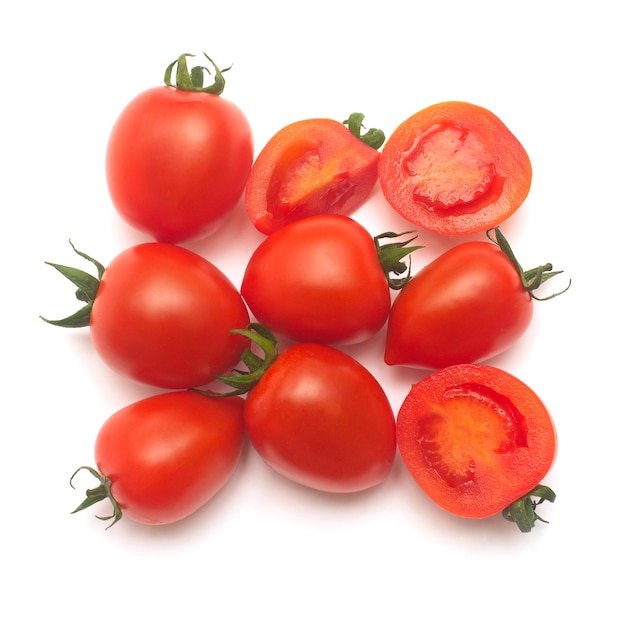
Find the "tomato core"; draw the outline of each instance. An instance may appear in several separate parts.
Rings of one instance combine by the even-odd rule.
[[[481,384],[469,383],[448,388],[443,394],[440,409],[421,420],[416,431],[417,442],[426,462],[448,486],[455,488],[477,482],[476,466],[493,466],[492,457],[513,452],[521,447],[527,447],[527,427],[524,417],[506,397]]]

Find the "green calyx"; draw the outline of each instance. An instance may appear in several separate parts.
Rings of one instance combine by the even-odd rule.
[[[530,492],[504,509],[502,513],[503,517],[508,521],[516,523],[521,532],[530,532],[535,525],[535,521],[548,522],[536,514],[536,507],[545,501],[554,502],[556,498],[555,492],[547,486],[539,485]]]
[[[219,96],[223,92],[225,85],[225,79],[223,75],[231,67],[220,70],[211,58],[205,54],[204,55],[211,65],[212,69],[202,66],[195,66],[190,69],[188,68],[187,57],[193,57],[193,54],[186,53],[181,55],[166,68],[164,79],[165,85],[184,91],[207,93]],[[211,76],[211,69],[214,71],[214,78],[212,83],[208,85],[204,85],[206,75]],[[175,81],[172,83],[172,76],[174,68],[176,66]]]
[[[54,325],[67,328],[76,328],[89,326],[92,307],[100,285],[100,281],[105,270],[103,265],[85,253],[78,251],[70,240],[70,244],[76,254],[93,263],[97,270],[97,277],[94,276],[82,270],[58,264],[45,262],[56,269],[64,276],[70,280],[77,288],[75,295],[79,301],[86,303],[83,307],[73,314],[65,318],[57,320],[51,320],[44,317],[40,316],[42,320]]]
[[[562,270],[554,271],[551,262],[529,270],[524,270],[516,258],[507,240],[498,228],[487,231],[487,237],[500,248],[505,255],[510,259],[515,266],[519,274],[523,286],[533,299],[543,301],[551,299],[567,291],[571,285],[571,278],[564,289],[545,297],[538,297],[534,292],[544,283],[551,278],[562,273]]]
[[[425,246],[413,246],[407,247],[408,244],[416,239],[417,235],[407,240],[397,242],[393,242],[381,245],[380,239],[396,238],[411,234],[415,231],[406,231],[401,233],[386,232],[374,237],[375,244],[380,264],[386,276],[389,287],[394,290],[401,290],[411,278],[410,269],[410,258],[408,265],[403,259],[408,255]],[[400,277],[395,279],[393,276]]]
[[[367,145],[376,150],[382,146],[385,140],[385,135],[382,130],[373,128],[369,129],[364,133],[361,132],[364,127],[362,123],[365,116],[361,113],[353,113],[343,123],[347,125],[352,135],[353,135]]]
[[[74,489],[73,481],[74,477],[82,470],[87,470],[100,482],[97,487],[86,490],[86,497],[82,503],[72,512],[72,514],[83,510],[103,500],[108,499],[111,503],[113,507],[113,513],[108,516],[95,516],[99,519],[105,521],[113,520],[106,529],[111,527],[121,519],[123,515],[121,508],[111,493],[111,481],[94,469],[88,466],[80,466],[70,478],[70,486]]]
[[[212,397],[222,397],[242,395],[248,392],[256,385],[278,356],[278,341],[272,332],[259,323],[250,323],[243,329],[230,330],[231,334],[237,334],[248,338],[261,350],[262,356],[257,355],[250,348],[246,348],[242,354],[241,360],[248,370],[233,370],[232,374],[214,377],[219,381],[233,388],[232,390],[222,393],[193,389],[199,393]]]

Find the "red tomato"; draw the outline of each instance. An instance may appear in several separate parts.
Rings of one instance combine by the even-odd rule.
[[[497,244],[477,241],[463,243],[447,251],[424,268],[406,284],[392,305],[388,321],[385,360],[388,365],[403,365],[429,369],[436,369],[455,364],[476,362],[493,357],[511,346],[528,329],[533,313],[533,299],[550,299],[536,297],[533,292],[544,282],[561,271],[552,271],[552,265],[548,264],[526,271],[520,267],[500,231],[495,228]]]
[[[363,115],[354,114],[349,122],[352,132],[345,125],[330,119],[312,119],[295,122],[278,131],[260,152],[253,165],[245,192],[246,209],[253,225],[263,234],[271,234],[287,224],[308,216],[324,213],[349,215],[367,199],[377,180],[377,167],[380,154],[376,149],[385,139],[380,131],[368,131],[363,138],[358,134]]]
[[[260,376],[248,392],[244,410],[246,430],[254,447],[269,466],[292,481],[314,489],[330,492],[354,492],[372,487],[382,482],[392,470],[396,447],[394,415],[384,391],[369,371],[352,357],[334,348],[320,344],[303,343],[290,346],[277,356],[272,356],[260,370]]]
[[[463,235],[487,230],[500,224],[517,210],[528,195],[532,176],[531,164],[525,149],[501,120],[488,110],[470,103],[453,101],[436,104],[417,113],[403,122],[391,135],[383,148],[379,165],[379,182],[384,195],[392,207],[409,222],[430,231],[447,235]]]
[[[187,517],[209,501],[226,483],[236,468],[242,447],[244,434],[243,411],[243,398],[207,398],[193,391],[175,391],[147,398],[130,405],[113,414],[101,427],[95,442],[95,459],[98,471],[85,467],[100,479],[100,485],[75,512],[108,497],[115,508],[112,516],[100,519],[112,519],[115,524],[123,514],[136,521],[147,524],[168,524]]]
[[[298,341],[337,344],[361,342],[376,333],[384,324],[388,316],[391,302],[388,282],[378,254],[378,247],[368,231],[349,217],[337,215],[316,215],[288,224],[265,239],[251,256],[244,274],[241,292],[253,315],[265,326]]]
[[[404,365],[429,369],[442,368],[453,364],[470,363],[492,357],[508,348],[525,332],[531,321],[533,312],[533,300],[523,286],[516,268],[497,246],[490,242],[466,242],[449,250],[429,264],[408,282],[393,303],[388,321],[385,360],[388,365]]]
[[[210,382],[216,375],[232,369],[249,343],[244,337],[229,334],[231,329],[249,324],[249,314],[243,299],[232,283],[218,268],[202,257],[186,249],[167,243],[154,242],[136,245],[120,253],[106,268],[83,253],[75,252],[97,265],[99,278],[92,277],[82,270],[51,264],[79,287],[77,297],[88,304],[75,314],[61,320],[45,320],[60,327],[90,326],[93,345],[106,364],[119,373],[143,383],[165,388],[180,389],[201,386]]]
[[[135,228],[152,236],[159,241],[174,243],[201,238],[215,232],[242,196],[253,158],[253,143],[250,125],[240,109],[220,96],[222,85],[212,93],[200,86],[193,85],[187,73],[188,84],[182,83],[178,75],[176,85],[151,88],[135,97],[121,113],[110,135],[106,157],[106,177],[113,204],[123,219]],[[185,54],[177,63],[186,70]],[[222,74],[213,63],[218,78],[222,81]]]
[[[525,384],[507,372],[490,366],[465,364],[439,370],[413,386],[400,409],[397,418],[398,449],[405,464],[414,479],[430,499],[448,512],[467,518],[485,518],[502,511],[531,492],[546,475],[556,457],[557,437],[550,414],[538,396]]]

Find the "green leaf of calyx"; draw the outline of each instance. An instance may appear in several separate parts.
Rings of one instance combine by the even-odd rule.
[[[247,347],[240,358],[249,370],[235,370],[229,375],[215,376],[215,379],[233,388],[233,390],[221,393],[197,389],[192,390],[210,397],[225,397],[245,394],[256,385],[278,356],[278,343],[276,337],[265,327],[257,323],[251,323],[244,329],[232,329],[230,334],[238,334],[246,337],[262,350],[263,357],[256,355]]]
[[[164,79],[165,85],[184,91],[189,91],[213,94],[219,96],[223,91],[225,87],[225,79],[223,74],[231,68],[220,69],[206,53],[204,55],[211,65],[210,69],[204,66],[194,66],[189,70],[187,62],[187,57],[193,57],[193,54],[185,53],[181,55],[166,68]],[[205,86],[204,82],[205,75],[211,75],[211,70],[212,69],[215,75],[212,83]],[[175,67],[176,68],[175,79],[173,83],[172,76]]]
[[[121,508],[111,493],[111,483],[110,479],[102,475],[94,469],[88,466],[80,466],[70,478],[70,487],[75,488],[73,482],[75,477],[81,470],[85,470],[91,473],[99,482],[97,487],[86,490],[86,496],[82,503],[71,513],[73,514],[83,510],[103,500],[108,499],[111,503],[113,507],[113,513],[109,516],[95,516],[99,519],[104,521],[113,520],[106,529],[111,527],[121,519],[123,515]]]
[[[369,129],[364,133],[361,132],[364,127],[362,123],[365,116],[361,113],[352,113],[343,123],[347,125],[352,135],[354,136],[370,147],[376,150],[382,146],[385,140],[385,135],[382,130],[374,128]]]
[[[381,245],[380,240],[400,237],[411,234],[416,231],[406,231],[401,233],[386,232],[374,237],[374,241],[376,248],[380,264],[387,278],[388,285],[391,289],[398,290],[402,289],[411,278],[410,267],[410,257],[408,265],[403,259],[408,255],[424,246],[406,246],[416,239],[417,235],[407,240],[389,243]],[[393,275],[402,278],[394,278]]]
[[[92,307],[99,289],[101,279],[106,268],[100,263],[88,255],[76,249],[70,239],[70,244],[76,254],[92,263],[98,272],[96,277],[80,269],[49,262],[44,262],[54,268],[77,287],[75,294],[76,299],[87,304],[71,315],[61,319],[53,320],[40,316],[42,320],[53,325],[68,328],[76,328],[89,326]]]
[[[539,485],[530,492],[507,507],[502,512],[503,517],[508,521],[516,523],[521,532],[530,532],[535,525],[536,520],[545,523],[550,523],[540,517],[536,512],[536,507],[545,501],[554,502],[556,498],[555,492],[549,487],[543,485]]]
[[[529,293],[532,298],[538,301],[543,301],[551,299],[566,292],[571,287],[571,278],[566,287],[562,290],[545,297],[539,297],[534,293],[540,286],[553,277],[562,273],[562,270],[554,271],[551,262],[525,271],[515,256],[509,243],[498,227],[487,231],[487,237],[500,248],[503,253],[509,258],[516,268],[521,280],[523,288]]]

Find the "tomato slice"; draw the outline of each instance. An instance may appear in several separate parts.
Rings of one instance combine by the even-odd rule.
[[[246,209],[253,224],[261,233],[270,234],[289,223],[305,217],[325,213],[349,215],[365,201],[376,183],[379,152],[356,136],[343,124],[335,120],[320,118],[299,121],[291,124],[277,132],[260,152],[252,167],[245,194]]]
[[[495,227],[515,212],[526,198],[530,189],[532,169],[528,155],[522,145],[500,119],[487,109],[466,102],[452,101],[433,105],[417,113],[403,122],[391,135],[383,148],[379,164],[379,178],[382,191],[389,204],[408,221],[427,230],[446,235],[461,235],[477,233]]]
[[[435,372],[412,387],[400,409],[397,419],[397,438],[399,452],[411,475],[427,496],[446,511],[465,518],[485,518],[500,512],[535,488],[551,468],[556,455],[557,440],[555,428],[548,410],[536,394],[524,383],[507,372],[491,366],[471,364],[451,366]]]

